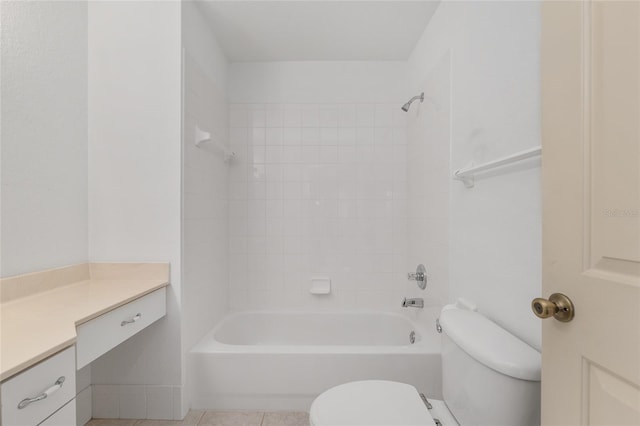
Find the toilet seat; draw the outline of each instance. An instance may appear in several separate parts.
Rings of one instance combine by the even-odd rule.
[[[346,383],[327,390],[315,399],[310,410],[310,422],[311,426],[424,426],[436,426],[434,419],[422,400],[416,388],[410,385],[397,382],[377,380],[370,380]]]

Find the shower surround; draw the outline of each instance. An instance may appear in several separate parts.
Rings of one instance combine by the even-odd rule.
[[[335,309],[348,306],[375,307],[388,306],[390,300],[400,299],[403,280],[406,225],[406,127],[397,104],[310,104],[302,105],[280,104],[252,105],[232,104],[230,111],[231,148],[239,159],[230,169],[230,282],[231,308],[286,308]],[[312,276],[331,278],[332,294],[325,296],[312,296],[308,292]]]
[[[335,102],[313,102],[321,97],[315,95],[299,96],[296,100],[312,100],[304,103],[274,102],[235,102],[230,104],[230,145],[237,158],[229,168],[229,198],[230,306],[232,310],[259,309],[351,310],[394,309],[404,295],[406,278],[405,263],[407,222],[406,207],[407,150],[406,115],[399,109],[405,99],[400,94],[396,101],[376,102],[365,96],[362,102],[345,102],[337,95]],[[309,294],[310,280],[319,277],[331,278],[331,294],[319,296]],[[337,64],[329,75],[313,83],[318,94],[339,75]],[[265,94],[263,100],[281,100],[279,96]]]

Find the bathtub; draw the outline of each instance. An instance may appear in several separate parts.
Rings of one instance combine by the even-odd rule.
[[[403,315],[391,313],[323,313],[243,312],[227,316],[189,352],[188,388],[192,409],[254,409],[277,410],[308,410],[313,399],[326,389],[350,381],[368,379],[394,380],[411,384],[427,395],[441,399],[440,339],[434,328],[423,329]],[[410,333],[415,331],[415,342],[410,344]]]

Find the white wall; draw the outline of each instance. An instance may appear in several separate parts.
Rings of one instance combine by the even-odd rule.
[[[92,376],[93,384],[144,385],[174,385],[180,401],[181,367],[180,314],[181,278],[180,240],[181,236],[181,59],[181,7],[179,2],[90,2],[88,15],[89,29],[89,253],[92,261],[158,261],[171,263],[171,286],[169,290],[167,317],[94,362]],[[130,387],[113,409],[121,417],[145,415],[144,406],[151,403],[143,387]],[[94,399],[109,400],[109,388],[100,388],[102,392],[94,392]],[[175,403],[173,408],[180,412],[183,408]]]
[[[449,137],[451,143],[450,170],[438,170],[436,187],[425,186],[425,197],[436,202],[436,210],[445,209],[443,189],[449,185],[450,195],[450,280],[449,301],[462,297],[475,301],[479,310],[533,346],[540,348],[540,321],[530,313],[530,300],[540,294],[541,247],[540,180],[539,162],[529,161],[477,180],[475,188],[467,189],[459,182],[450,180],[451,172],[472,162],[476,164],[520,151],[540,144],[539,102],[539,47],[540,5],[536,2],[446,2],[441,4],[412,55],[409,70],[412,87],[424,81],[441,66],[444,58],[450,55],[450,75],[437,74],[444,85],[450,80],[450,132],[443,132],[424,142],[443,147]],[[437,167],[446,157],[446,152],[441,151],[434,157],[426,157],[426,168]],[[434,225],[440,218],[428,218]],[[442,233],[433,234],[439,241]],[[427,89],[431,82],[422,83]]]
[[[224,316],[228,308],[228,165],[224,163],[223,151],[216,144],[228,145],[228,106],[226,98],[226,77],[227,61],[194,2],[183,2],[182,26],[184,55],[183,62],[183,235],[182,321],[183,372],[189,359],[186,355],[190,348]],[[213,141],[195,146],[196,127],[213,135]]]
[[[215,82],[217,88],[226,98],[227,90],[227,77],[229,64],[225,55],[217,39],[213,32],[209,22],[203,15],[199,2],[191,0],[182,1],[182,45],[189,53],[192,58],[206,75]]]
[[[232,309],[371,309],[398,310],[403,295],[406,218],[406,139],[405,116],[399,109],[406,99],[406,64],[390,62],[361,63],[320,62],[298,63],[231,64],[229,97],[235,101],[230,110],[230,141],[239,158],[230,168],[230,301]],[[311,277],[329,277],[332,281],[332,295],[315,296],[308,293]]]
[[[88,261],[87,260],[87,2],[40,2],[2,1],[1,6],[1,92],[1,178],[2,183],[1,206],[1,276],[8,276]]]
[[[406,101],[406,63],[398,61],[370,62],[363,61],[359,62],[325,62],[306,61],[302,62],[246,62],[229,64],[229,102],[235,103],[380,103]]]
[[[435,309],[416,310],[411,313],[430,329],[441,306],[447,302],[449,293],[449,213],[449,200],[450,166],[449,162],[451,123],[451,109],[450,105],[451,87],[450,82],[451,74],[450,55],[446,54],[440,57],[428,58],[431,66],[424,74],[412,73],[410,78],[411,94],[425,93],[425,100],[421,103],[415,101],[408,113],[408,177],[407,181],[408,215],[407,250],[406,267],[407,271],[413,271],[418,264],[424,264],[427,270],[427,288],[423,291],[413,282],[407,282],[407,295],[411,297],[422,297],[425,301],[425,306],[431,306]],[[414,72],[421,59],[415,52],[409,62],[409,69]]]

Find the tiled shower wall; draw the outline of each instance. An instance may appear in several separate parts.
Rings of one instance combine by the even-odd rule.
[[[185,285],[182,292],[183,322],[183,343],[185,351],[191,348],[226,313],[228,288],[226,284],[228,273],[227,240],[228,207],[228,166],[224,162],[224,154],[217,144],[225,144],[228,138],[227,132],[228,110],[223,84],[207,72],[195,59],[189,50],[185,49],[184,59],[183,194],[183,278]],[[195,145],[197,129],[211,133],[213,140],[202,142],[199,146]]]
[[[406,118],[397,104],[231,104],[229,113],[230,125],[230,146],[237,156],[229,168],[229,248],[230,308],[235,309],[380,309],[391,310],[397,307],[405,291],[406,211],[407,148]],[[331,278],[332,294],[319,296],[308,293],[311,277]]]

